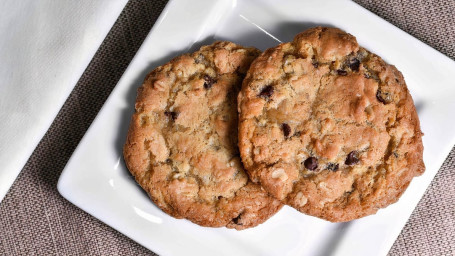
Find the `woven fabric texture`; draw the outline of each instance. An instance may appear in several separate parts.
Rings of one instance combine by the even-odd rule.
[[[166,0],[152,1],[131,0],[126,6],[69,97],[50,128],[37,147],[3,201],[0,205],[0,255],[156,255],[69,203],[58,194],[56,187],[59,176],[74,150],[110,93],[117,83],[166,4]],[[455,255],[455,175],[455,149],[453,149],[413,213],[390,251],[388,255]],[[455,60],[455,0],[445,1],[398,1],[354,0],[359,4]]]

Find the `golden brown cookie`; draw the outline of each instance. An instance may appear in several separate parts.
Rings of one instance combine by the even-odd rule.
[[[152,71],[139,89],[134,113],[124,148],[124,158],[128,168],[142,188],[146,191],[157,206],[167,213],[177,218],[184,218],[203,226],[243,229],[255,226],[265,221],[281,208],[281,203],[266,193],[260,186],[249,181],[248,177],[241,163],[237,143],[238,116],[237,109],[237,96],[242,80],[250,65],[260,52],[254,48],[247,48],[228,42],[216,42],[193,53],[180,56]]]
[[[393,66],[386,63],[378,56],[359,46],[354,36],[335,28],[316,27],[298,34],[292,42],[281,44],[262,53],[252,64],[243,83],[242,91],[239,95],[239,146],[244,165],[253,181],[262,185],[270,194],[302,212],[335,222],[347,221],[375,213],[379,209],[397,201],[414,176],[424,173],[423,150],[419,121],[413,102],[401,73]]]

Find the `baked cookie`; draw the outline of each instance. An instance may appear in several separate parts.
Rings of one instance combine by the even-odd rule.
[[[142,188],[147,192],[155,204],[167,213],[176,218],[184,218],[203,226],[243,229],[255,226],[263,222],[275,213],[281,208],[281,203],[269,195],[258,185],[251,182],[242,166],[237,145],[238,116],[237,109],[237,96],[240,89],[242,80],[251,63],[260,53],[257,49],[242,47],[230,42],[216,42],[193,53],[180,56],[152,71],[139,89],[135,107],[136,111],[133,116],[124,148],[124,158],[128,168]]]
[[[281,44],[262,53],[252,64],[243,83],[238,99],[240,116],[239,123],[239,147],[244,165],[253,181],[261,184],[270,194],[302,212],[334,222],[348,221],[374,213],[379,209],[397,201],[414,176],[424,173],[423,150],[419,121],[413,102],[401,73],[393,66],[386,63],[378,56],[359,46],[354,36],[335,28],[316,27],[298,34],[292,42]]]

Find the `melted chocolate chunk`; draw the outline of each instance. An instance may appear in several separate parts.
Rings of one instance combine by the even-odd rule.
[[[271,97],[273,95],[274,91],[274,87],[270,85],[269,85],[265,87],[264,87],[261,92],[260,91],[259,97],[262,97],[267,99]]]
[[[319,63],[318,62],[315,58],[315,56],[313,56],[312,59],[312,64],[314,68],[318,68],[319,67]]]
[[[346,165],[352,165],[356,164],[360,161],[359,158],[359,153],[356,151],[351,151],[348,155],[345,162]]]
[[[382,92],[382,91],[378,89],[377,94],[376,92],[376,97],[378,100],[379,101],[384,104],[387,104],[392,102],[392,98],[390,93],[386,92]]]
[[[207,75],[203,75],[205,76],[203,78],[205,82],[204,83],[204,88],[206,89],[210,89],[213,85],[213,84],[217,82],[216,79],[213,78]]]
[[[285,123],[283,123],[282,126],[282,130],[285,137],[288,137],[290,135],[291,131],[291,129],[289,125]]]
[[[337,71],[338,75],[345,76],[349,73],[348,72],[344,70],[338,69]]]
[[[177,112],[175,112],[165,111],[164,114],[173,121],[175,121],[178,117],[179,113]]]
[[[242,225],[244,224],[240,223],[241,217],[242,214],[239,214],[238,216],[232,219],[233,223],[238,225]]]
[[[318,166],[318,162],[317,158],[313,157],[311,157],[307,158],[304,162],[304,166],[309,170],[315,170]]]
[[[358,71],[360,66],[360,61],[356,58],[354,58],[350,60],[348,64],[348,65],[352,71]]]
[[[237,69],[235,72],[237,76],[238,76],[243,80],[246,76],[246,74],[241,72]]]
[[[195,63],[197,64],[202,63],[205,59],[204,55],[200,54],[195,58]]]
[[[328,163],[326,168],[329,170],[333,171],[337,171],[339,168],[339,164],[337,163]]]

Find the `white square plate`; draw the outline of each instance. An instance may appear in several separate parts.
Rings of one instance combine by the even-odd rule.
[[[206,0],[195,1],[172,0],[168,4],[140,49],[69,161],[58,183],[58,191],[72,203],[146,247],[162,255],[385,255],[393,243],[455,142],[455,82],[452,77],[455,72],[455,62],[354,3],[349,1],[281,0],[278,5],[273,5],[274,0],[222,0],[218,1]],[[177,220],[165,214],[152,203],[127,171],[122,159],[122,149],[133,110],[137,86],[141,85],[146,73],[180,53],[195,49],[203,43],[210,43],[216,40],[229,40],[242,44],[255,46],[263,50],[280,42],[290,41],[296,33],[315,25],[337,26],[356,36],[360,44],[398,67],[404,75],[417,107],[424,136],[424,159],[427,169],[424,175],[414,180],[399,202],[371,216],[347,223],[335,224],[301,214],[289,207],[285,207],[263,225],[240,232],[223,228],[203,228],[184,220]]]

